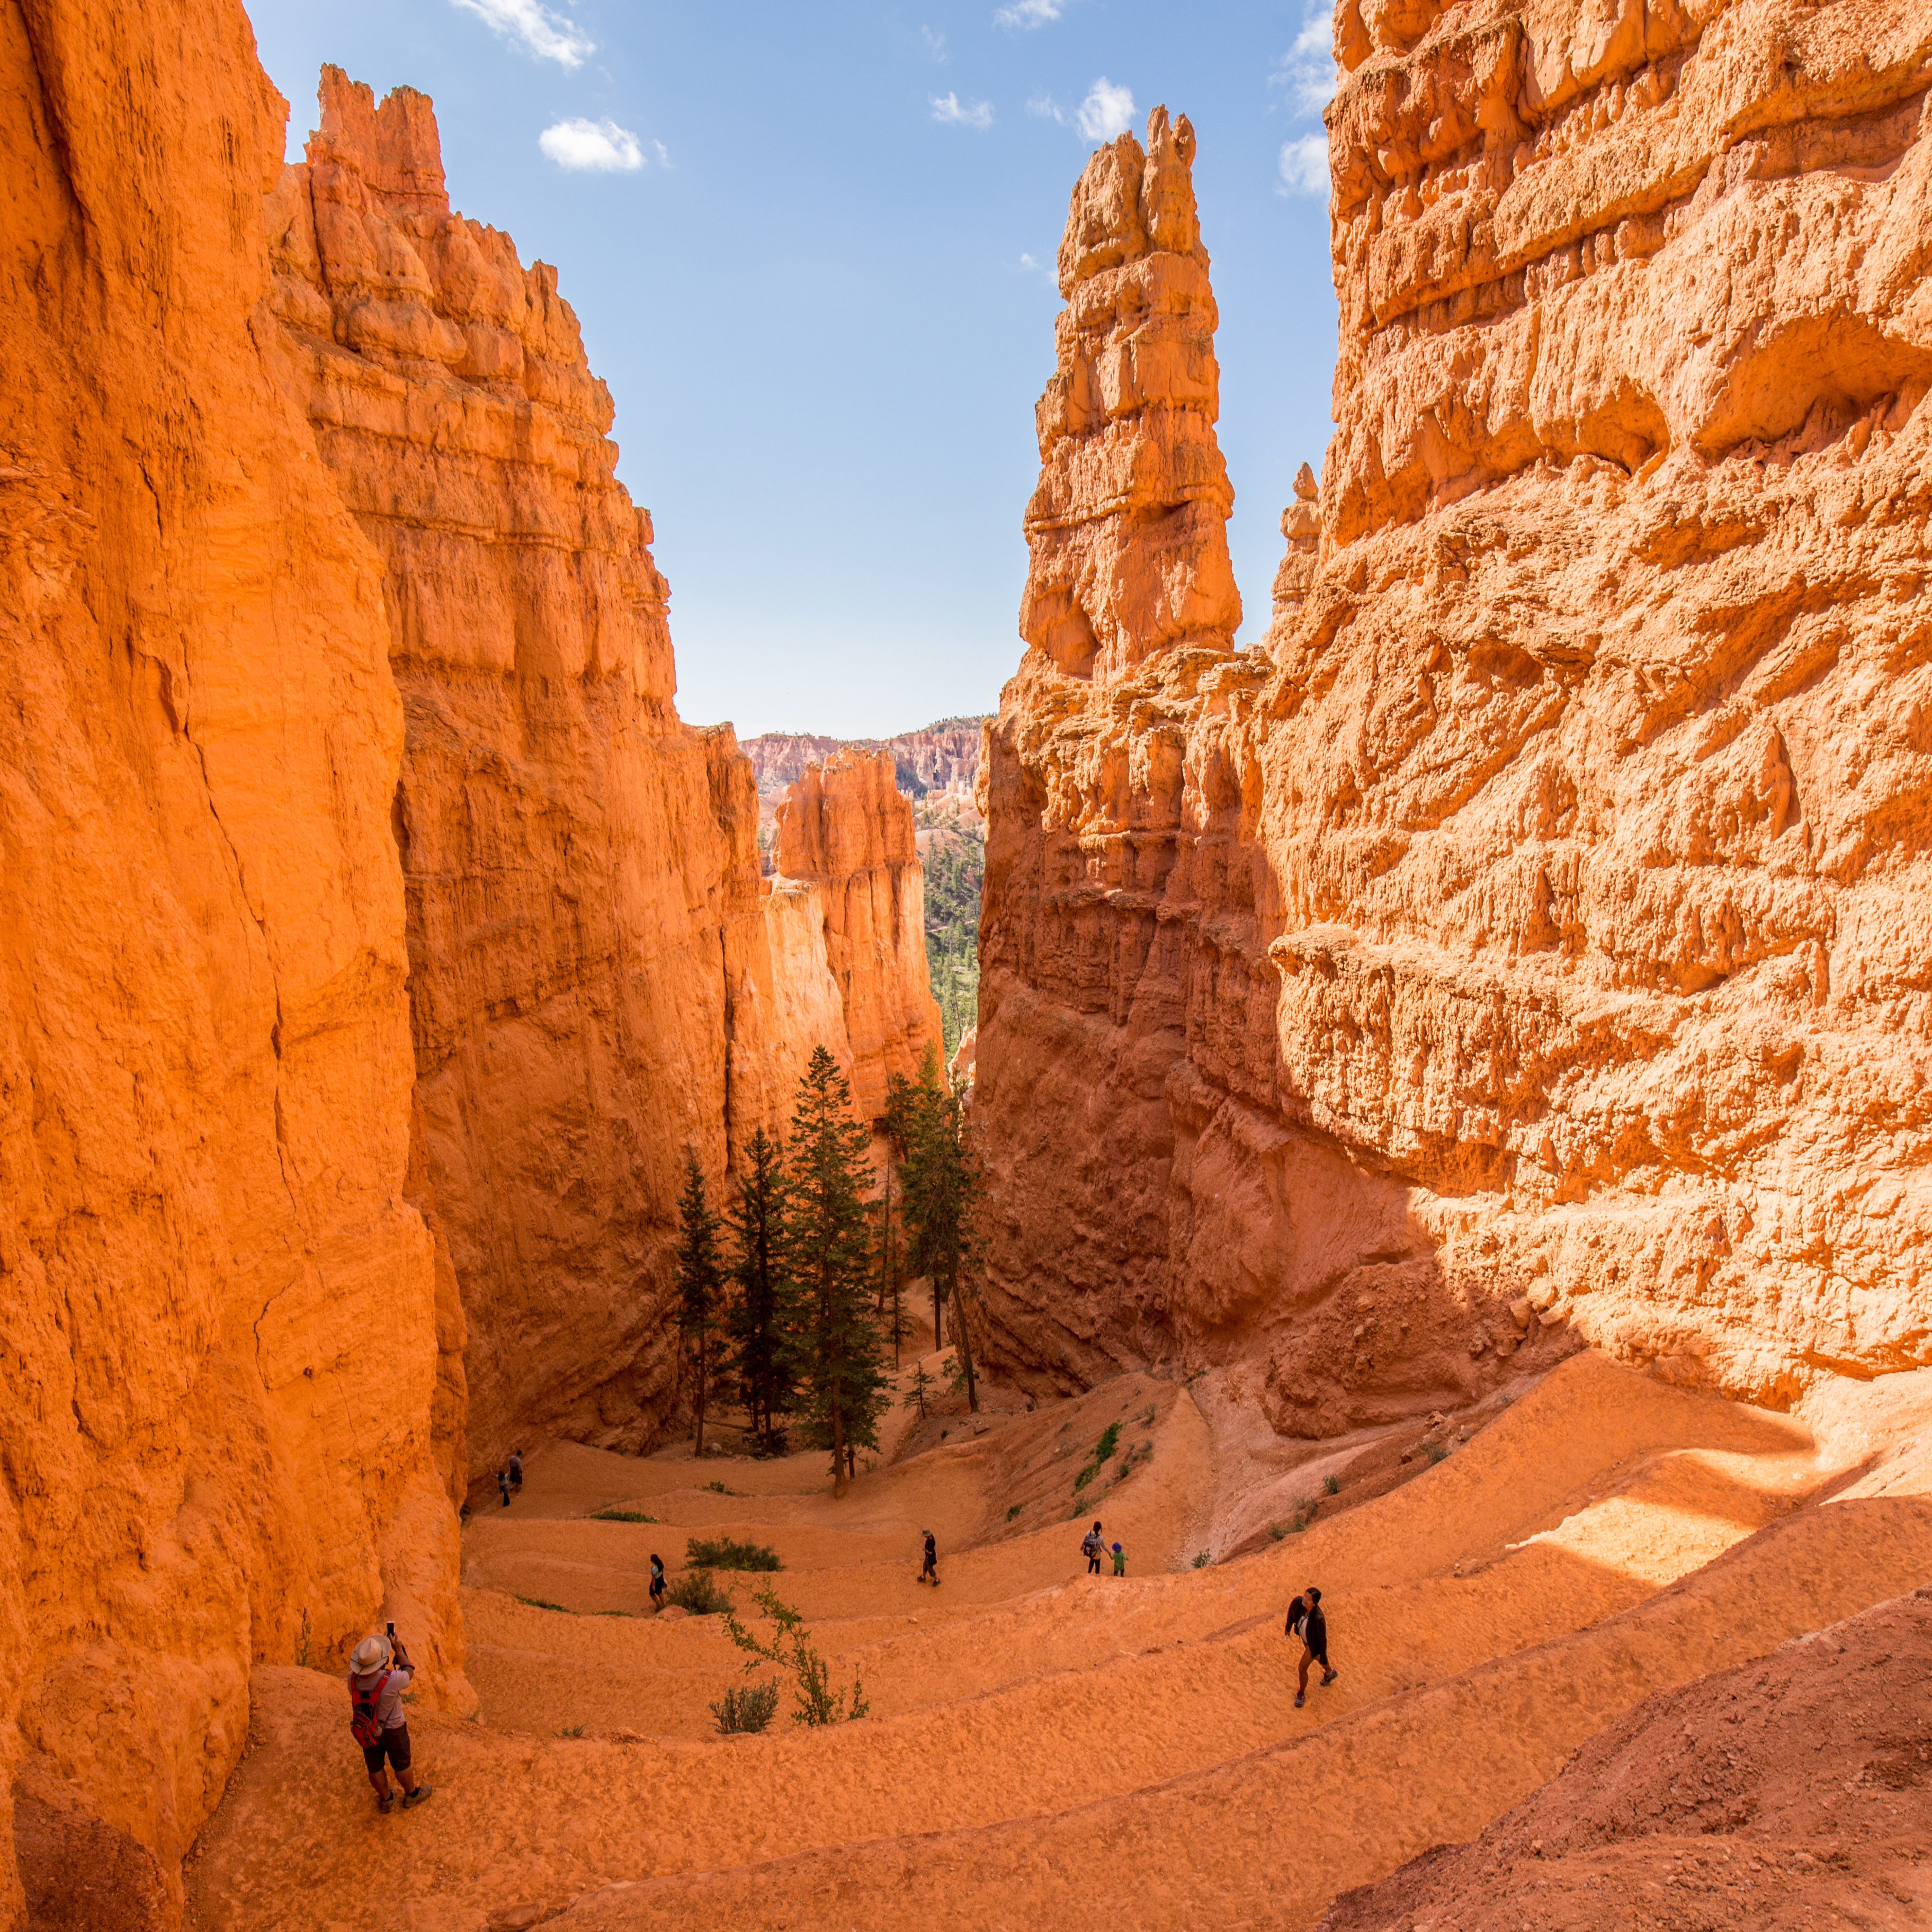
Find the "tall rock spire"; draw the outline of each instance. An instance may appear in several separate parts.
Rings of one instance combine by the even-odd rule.
[[[1024,515],[1030,566],[1019,619],[1022,636],[1066,674],[1106,682],[1174,644],[1228,651],[1242,614],[1225,535],[1234,496],[1214,430],[1218,411],[1218,370],[1212,344],[1217,318],[1190,176],[1196,137],[1185,116],[1171,123],[1164,106],[1150,115],[1146,148],[1127,133],[1094,154],[1074,188],[1057,266],[1066,308],[1057,320],[1058,366],[1036,406],[1042,476]]]

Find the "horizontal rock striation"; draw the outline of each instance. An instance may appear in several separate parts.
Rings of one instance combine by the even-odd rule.
[[[8,724],[0,772],[0,1393],[6,1499],[0,1508],[0,1773],[29,1793],[20,1858],[34,1872],[104,1883],[142,1923],[178,1922],[180,1862],[247,1743],[251,1664],[330,1664],[386,1615],[407,1634],[429,1706],[474,1702],[462,1676],[456,1521],[432,1456],[438,1320],[430,1237],[404,1195],[411,1082],[404,898],[389,818],[404,725],[387,659],[382,568],[275,380],[259,304],[270,286],[261,200],[280,164],[284,107],[260,70],[241,8],[215,0],[166,10],[35,2],[0,19],[6,328],[0,332],[0,671]],[[0,1804],[0,1923],[20,1921],[15,1850]]]
[[[951,718],[886,740],[844,740],[806,734],[768,734],[744,741],[742,748],[752,763],[760,796],[780,794],[803,776],[809,765],[825,764],[842,750],[866,754],[883,750],[892,755],[898,788],[917,798],[932,791],[970,791],[976,777],[980,756],[982,718]]]
[[[977,1106],[994,1133],[1012,1234],[995,1248],[988,1313],[1008,1346],[1079,1379],[1106,1360],[1170,1347],[1242,1362],[1276,1426],[1314,1432],[1472,1390],[1502,1354],[1578,1335],[1677,1378],[1779,1402],[1820,1375],[1871,1376],[1929,1358],[1924,939],[1912,917],[1932,818],[1927,559],[1931,13],[1826,6],[1342,8],[1336,29],[1346,76],[1330,115],[1340,339],[1334,436],[1318,491],[1298,488],[1266,644],[1234,655],[1156,619],[1086,665],[1037,631],[994,729]]]

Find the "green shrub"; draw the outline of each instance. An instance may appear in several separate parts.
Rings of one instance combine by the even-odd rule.
[[[733,1600],[728,1592],[718,1588],[710,1571],[700,1569],[686,1572],[668,1587],[668,1600],[694,1616],[706,1616],[729,1610]]]
[[[1271,1521],[1268,1526],[1268,1533],[1271,1540],[1278,1541],[1283,1539],[1287,1533],[1286,1528],[1280,1522]]]
[[[1022,1504],[1016,1503],[1010,1506],[1006,1514],[1006,1520],[1010,1522],[1012,1521],[1020,1514],[1024,1506]]]
[[[1209,1566],[1212,1561],[1211,1552],[1207,1550],[1203,1550],[1198,1553],[1192,1562],[1192,1567],[1196,1569]]]
[[[544,1600],[537,1599],[518,1594],[515,1600],[531,1606],[548,1611],[568,1614],[577,1614],[564,1606]]]
[[[1108,1424],[1097,1442],[1091,1460],[1076,1475],[1072,1486],[1076,1496],[1096,1477],[1113,1455],[1119,1440],[1120,1424],[1117,1422]]]
[[[1324,1488],[1325,1494],[1330,1496],[1338,1495],[1341,1486],[1339,1475],[1331,1473],[1324,1478]]]
[[[704,1486],[708,1490],[725,1496],[734,1496],[738,1493],[728,1486],[722,1480],[713,1479]]]
[[[1444,1460],[1449,1452],[1444,1445],[1438,1442],[1430,1442],[1425,1446],[1425,1454],[1428,1464],[1432,1466]]]
[[[629,1510],[612,1508],[598,1510],[592,1513],[593,1520],[642,1524],[657,1522],[659,1520],[652,1516]]]
[[[581,1724],[560,1729],[556,1734],[558,1737],[568,1738],[580,1738],[585,1734],[586,1726]]]
[[[856,1672],[848,1706],[847,1694],[832,1690],[826,1664],[812,1642],[800,1612],[778,1598],[772,1586],[766,1586],[754,1592],[754,1600],[775,1628],[770,1639],[762,1639],[728,1611],[724,1621],[725,1632],[740,1648],[791,1670],[799,1706],[792,1714],[794,1723],[813,1727],[861,1719],[870,1708]]]
[[[775,1714],[778,1694],[778,1684],[775,1678],[766,1683],[746,1685],[741,1689],[727,1689],[720,1701],[710,1705],[719,1735],[757,1733],[766,1730]]]
[[[727,1537],[714,1539],[687,1539],[686,1567],[693,1569],[719,1569],[744,1571],[777,1571],[784,1566],[772,1548]]]

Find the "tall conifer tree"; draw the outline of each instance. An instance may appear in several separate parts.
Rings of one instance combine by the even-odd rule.
[[[867,1203],[870,1130],[853,1120],[849,1084],[828,1050],[817,1048],[800,1084],[788,1150],[784,1258],[800,1299],[793,1352],[808,1439],[832,1450],[836,1496],[847,1492],[851,1456],[859,1447],[877,1447],[877,1419],[889,1401],[878,1328],[870,1301],[874,1268]]]
[[[956,1345],[966,1381],[970,1408],[978,1411],[976,1380],[962,1301],[968,1285],[980,1264],[983,1182],[970,1144],[962,1102],[940,1086],[936,1056],[929,1048],[914,1096],[914,1114],[908,1154],[902,1172],[902,1196],[908,1236],[907,1264],[910,1271],[926,1274],[933,1285],[936,1339],[942,1303],[949,1300],[952,1306]]]
[[[693,1148],[686,1147],[686,1178],[680,1202],[680,1237],[676,1256],[676,1283],[679,1292],[679,1322],[694,1378],[695,1454],[703,1456],[704,1423],[710,1388],[723,1367],[724,1272],[718,1250],[719,1218],[709,1204],[704,1178]]]
[[[735,1200],[727,1211],[732,1234],[730,1271],[737,1291],[730,1310],[730,1333],[737,1354],[737,1372],[746,1407],[764,1450],[775,1453],[779,1446],[777,1418],[791,1409],[796,1380],[788,1336],[796,1320],[796,1293],[786,1272],[784,1226],[785,1179],[780,1148],[759,1128],[747,1145]]]

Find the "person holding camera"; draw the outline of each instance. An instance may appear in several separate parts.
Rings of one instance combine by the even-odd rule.
[[[365,1767],[381,1813],[388,1814],[393,1807],[388,1769],[393,1768],[402,1786],[404,1808],[412,1808],[430,1796],[432,1787],[419,1784],[410,1768],[411,1747],[401,1697],[412,1679],[412,1668],[391,1623],[386,1635],[371,1634],[358,1643],[351,1657],[348,1682],[352,1702],[351,1732],[363,1750]]]

